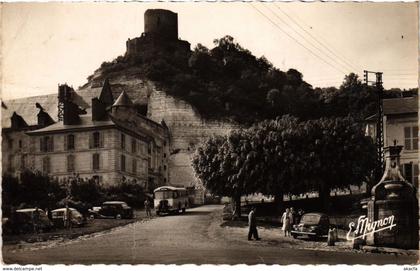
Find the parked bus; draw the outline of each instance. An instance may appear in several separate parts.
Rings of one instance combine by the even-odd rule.
[[[154,204],[157,216],[158,215],[165,213],[181,212],[184,213],[187,207],[189,207],[187,191],[185,188],[181,188],[169,186],[163,186],[154,190]]]

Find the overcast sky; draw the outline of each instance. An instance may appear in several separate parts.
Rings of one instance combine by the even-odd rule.
[[[277,67],[283,70],[294,68],[302,72],[305,80],[314,86],[340,86],[345,73],[356,72],[363,78],[363,69],[384,71],[384,84],[386,88],[394,87],[409,88],[417,86],[418,68],[418,24],[417,3],[237,3],[39,3],[35,4],[17,3],[3,4],[2,28],[2,98],[7,99],[57,92],[57,84],[66,82],[75,87],[85,84],[87,77],[105,61],[110,61],[125,52],[126,39],[140,36],[143,31],[143,13],[150,8],[165,8],[178,13],[180,38],[189,41],[193,48],[198,42],[208,47],[213,47],[213,39],[231,35],[243,46],[257,56],[263,55]]]

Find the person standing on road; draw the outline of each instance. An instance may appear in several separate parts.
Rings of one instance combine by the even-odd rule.
[[[33,228],[34,233],[38,233],[39,228],[40,216],[40,212],[38,207],[36,207],[32,214],[32,218]]]
[[[296,222],[296,213],[293,207],[292,208],[291,206],[289,215],[290,219],[290,223],[292,227],[294,224],[298,224]]]
[[[283,214],[281,219],[283,224],[282,229],[284,232],[284,236],[290,236],[291,227],[290,214],[290,210],[287,208]]]
[[[146,213],[146,216],[150,218],[152,216],[151,211],[150,202],[148,198],[146,198],[145,202],[144,200],[144,205]]]
[[[248,239],[249,241],[252,240],[252,235],[255,239],[256,240],[260,240],[257,229],[256,220],[256,208],[254,207],[253,206],[248,216],[249,231],[248,235]]]

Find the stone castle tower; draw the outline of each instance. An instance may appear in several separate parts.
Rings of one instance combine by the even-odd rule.
[[[149,57],[161,52],[172,53],[181,56],[188,56],[190,52],[190,42],[178,39],[178,14],[171,11],[160,9],[148,9],[144,15],[144,31],[141,36],[133,39],[128,39],[126,43],[126,56],[130,57],[133,56],[142,56]]]

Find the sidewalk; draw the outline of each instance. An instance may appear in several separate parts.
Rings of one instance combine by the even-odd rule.
[[[386,248],[380,248],[365,246],[359,250],[352,249],[352,242],[346,239],[347,231],[339,229],[338,232],[338,241],[336,241],[334,246],[327,246],[327,238],[321,238],[317,240],[311,240],[305,237],[300,237],[296,239],[292,237],[285,237],[284,233],[279,225],[271,225],[267,223],[261,222],[258,225],[258,233],[261,238],[260,241],[247,241],[248,226],[246,221],[222,221],[220,224],[221,234],[233,242],[240,242],[244,244],[259,247],[274,246],[283,248],[302,249],[325,251],[341,251],[357,253],[384,253],[398,255],[410,255],[414,256],[419,254],[417,250],[410,250]]]
[[[88,219],[87,225],[82,227],[67,229],[60,228],[58,229],[54,229],[49,232],[40,233],[36,234],[32,233],[16,235],[11,235],[3,236],[3,246],[12,250],[29,249],[51,245],[49,243],[56,243],[101,233],[105,232],[133,223],[144,220],[147,220],[146,215],[144,210],[134,210],[135,218],[133,219]]]

